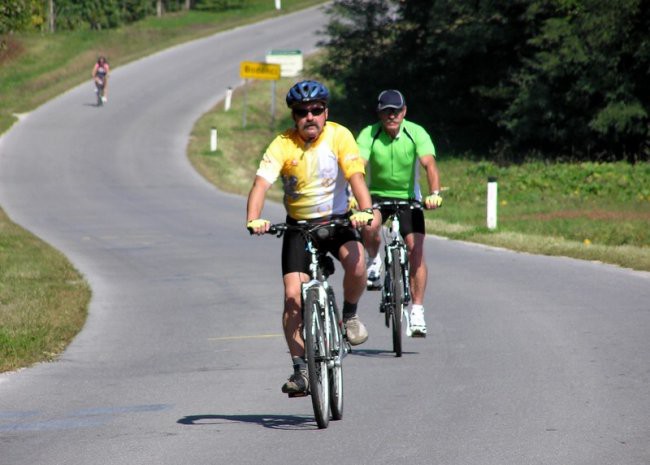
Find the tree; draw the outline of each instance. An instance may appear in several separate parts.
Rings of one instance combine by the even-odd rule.
[[[319,69],[323,74],[341,83],[346,101],[351,107],[370,110],[378,92],[383,88],[400,88],[406,96],[410,115],[428,127],[440,145],[456,151],[474,150],[508,160],[518,161],[531,156],[546,158],[649,160],[650,156],[649,138],[650,78],[649,0],[643,0],[441,0],[335,0],[331,6],[326,45],[328,57]],[[360,111],[352,125],[371,116]]]
[[[31,6],[29,0],[11,0],[13,1],[0,3],[0,37],[6,34],[21,30],[29,23]]]
[[[648,158],[648,111],[650,102],[647,87],[650,58],[650,44],[647,33],[649,27],[647,2],[636,0],[585,0],[577,2],[555,2],[553,14],[544,20],[539,34],[528,41],[536,52],[515,75],[515,96],[501,117],[500,123],[508,132],[507,142],[512,149],[521,152],[535,150],[561,157],[607,160],[624,159],[631,161]]]

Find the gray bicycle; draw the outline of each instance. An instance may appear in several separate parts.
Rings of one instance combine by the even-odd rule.
[[[336,228],[350,225],[349,219],[333,219],[327,222],[315,224],[301,221],[296,224],[279,223],[271,225],[267,233],[282,237],[285,231],[298,231],[305,238],[306,248],[311,257],[309,267],[310,281],[301,284],[303,324],[303,335],[305,343],[305,356],[308,369],[309,389],[316,421],[320,429],[327,428],[331,416],[332,420],[340,420],[343,415],[343,373],[342,360],[350,350],[340,312],[335,301],[334,292],[327,279],[334,271],[334,261],[325,252],[318,250],[314,238],[323,239],[334,233]]]

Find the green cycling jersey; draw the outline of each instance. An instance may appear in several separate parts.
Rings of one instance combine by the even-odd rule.
[[[429,135],[422,126],[404,119],[397,135],[394,139],[384,131],[380,122],[365,127],[360,133],[357,139],[361,157],[368,162],[368,168],[369,175],[367,180],[370,193],[383,197],[421,200],[422,196],[419,185],[419,158],[424,156],[431,155],[435,156],[435,148]]]

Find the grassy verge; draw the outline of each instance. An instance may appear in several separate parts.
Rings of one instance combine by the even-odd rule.
[[[63,349],[84,323],[90,295],[89,287],[79,274],[62,255],[37,238],[11,223],[0,209],[0,372],[15,369],[39,361],[50,359]]]
[[[90,71],[98,54],[107,55],[113,68],[173,45],[212,34],[222,30],[322,3],[322,0],[283,0],[283,11],[277,12],[269,0],[249,0],[245,8],[218,13],[194,12],[167,15],[161,19],[151,18],[133,25],[115,30],[101,31],[80,31],[51,34],[20,34],[10,37],[9,50],[0,55],[0,135],[16,121],[15,114],[27,112],[73,86],[90,78]],[[0,207],[0,372],[16,369],[40,361],[49,360],[62,351],[83,326],[91,291],[87,284],[65,257],[12,222]]]
[[[441,210],[426,213],[428,232],[442,236],[487,244],[536,254],[559,255],[614,264],[650,272],[650,163],[631,166],[623,163],[607,164],[556,164],[530,163],[519,166],[501,167],[485,161],[473,161],[446,157],[441,153],[438,162],[445,193],[445,204]],[[262,152],[278,131],[292,124],[283,101],[284,92],[296,79],[285,79],[278,82],[276,126],[272,128],[269,110],[269,84],[265,82],[252,83],[249,87],[247,115],[247,128],[242,127],[242,89],[235,91],[231,110],[227,113],[220,104],[200,119],[193,130],[188,149],[190,161],[202,175],[221,189],[246,196]],[[488,175],[497,177],[499,187],[498,230],[488,230],[486,226],[486,193]],[[329,118],[345,123],[344,106],[333,100]],[[215,153],[209,152],[211,127],[217,127],[219,146]],[[282,197],[278,185],[269,196],[277,200]]]
[[[10,36],[8,50],[0,55],[0,133],[4,132],[16,119],[14,114],[27,112],[75,85],[89,79],[92,67],[98,55],[106,55],[113,68],[173,45],[206,36],[224,30],[323,3],[323,0],[283,0],[281,11],[275,10],[273,2],[266,0],[248,0],[242,8],[216,12],[193,11],[166,15],[161,18],[152,17],[134,24],[113,30],[95,31],[84,30],[52,34],[30,33]]]

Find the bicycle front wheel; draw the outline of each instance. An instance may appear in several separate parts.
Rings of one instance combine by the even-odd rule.
[[[309,386],[315,418],[319,428],[327,428],[329,423],[330,395],[329,390],[330,386],[327,359],[325,334],[318,289],[310,289],[306,294],[304,306],[305,358],[307,358]]]
[[[392,262],[390,267],[391,279],[391,317],[392,329],[393,347],[396,357],[402,357],[402,327],[404,300],[404,282],[400,257],[400,248],[391,249],[391,256]]]

